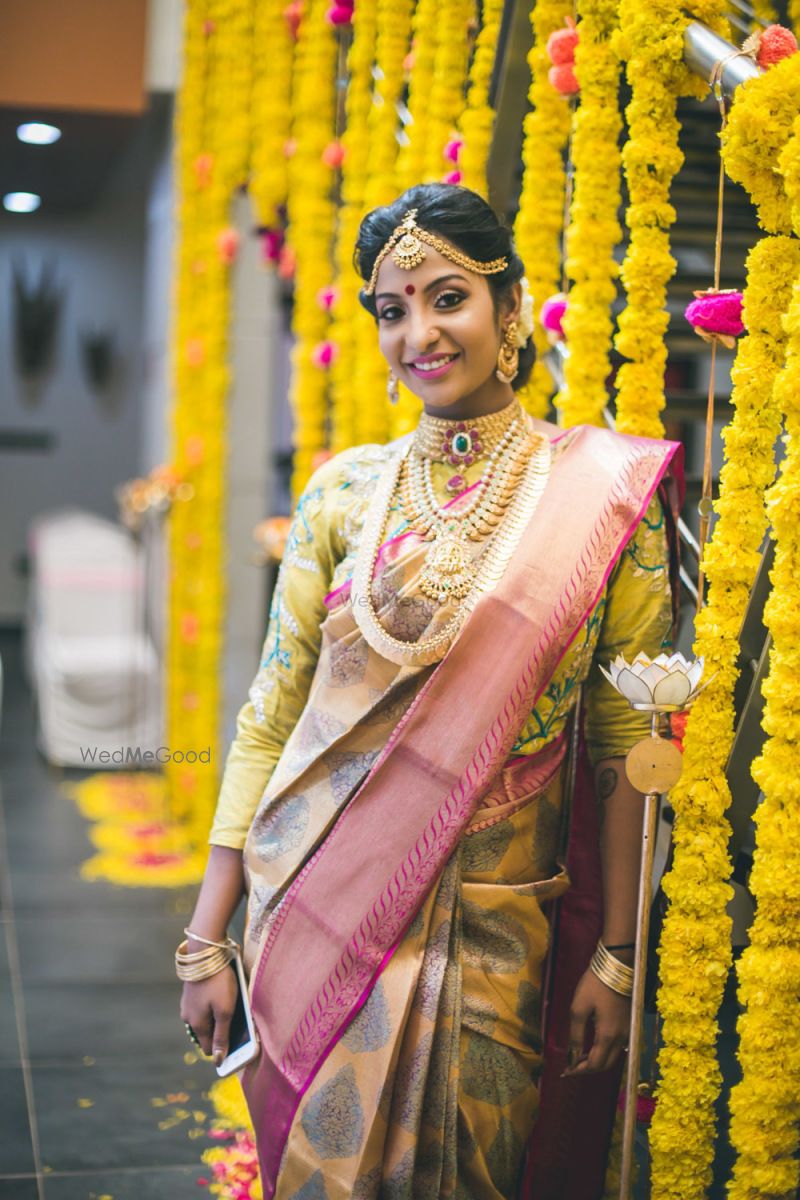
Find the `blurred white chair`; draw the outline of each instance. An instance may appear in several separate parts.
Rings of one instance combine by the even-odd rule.
[[[52,763],[106,769],[116,766],[135,770],[135,762],[126,761],[127,748],[155,751],[162,742],[162,694],[160,662],[146,625],[146,578],[142,552],[131,534],[121,526],[82,510],[68,509],[42,514],[29,528],[30,584],[26,647],[28,671],[36,693],[38,708],[38,745]],[[108,763],[97,760],[101,751],[117,752]]]

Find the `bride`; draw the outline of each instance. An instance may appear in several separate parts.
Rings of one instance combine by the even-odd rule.
[[[527,415],[515,395],[532,367],[530,299],[510,234],[481,197],[459,186],[419,185],[363,219],[356,250],[364,306],[375,316],[379,346],[390,368],[390,397],[400,381],[422,400],[423,411],[414,433],[386,445],[361,445],[337,455],[316,471],[298,502],[273,599],[263,654],[227,759],[204,881],[187,934],[190,957],[221,941],[241,896],[247,891],[245,961],[262,1053],[242,1075],[259,1147],[264,1196],[288,1200],[402,1197],[510,1198],[537,1177],[567,1197],[566,1176],[603,1171],[615,1089],[628,1029],[642,802],[625,777],[622,757],[649,725],[607,685],[596,664],[669,646],[673,623],[667,531],[670,517],[656,494],[679,447],[674,443],[622,436],[589,426],[565,431]],[[231,971],[184,984],[181,1013],[208,1054],[224,1055],[233,1000]],[[583,1110],[580,1157],[561,1151]],[[593,767],[595,798],[581,800],[582,763]],[[545,965],[548,973],[546,1046],[541,1029]]]

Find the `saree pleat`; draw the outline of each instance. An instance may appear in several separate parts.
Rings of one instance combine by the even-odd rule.
[[[541,1066],[541,976],[548,940],[548,923],[541,904],[565,892],[569,880],[555,862],[562,782],[559,756],[545,786],[495,807],[489,825],[478,820],[448,861],[439,880],[365,1004],[332,1051],[300,1105],[289,1138],[277,1195],[282,1200],[302,1200],[315,1195],[331,1200],[412,1200],[416,1197],[456,1197],[460,1200],[505,1200],[513,1195],[538,1106],[537,1080]],[[506,779],[509,793],[519,771]]]

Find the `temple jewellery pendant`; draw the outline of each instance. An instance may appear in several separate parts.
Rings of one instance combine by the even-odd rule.
[[[447,525],[442,533],[437,535],[427,555],[419,577],[419,589],[426,597],[444,603],[450,599],[463,599],[468,593],[473,582],[472,561],[463,539],[459,534],[456,523]]]

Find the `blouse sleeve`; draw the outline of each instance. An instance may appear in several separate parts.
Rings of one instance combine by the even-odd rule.
[[[321,626],[326,613],[324,598],[329,590],[334,568],[341,555],[334,511],[336,484],[336,460],[331,460],[316,471],[297,503],[271,602],[268,627],[262,649],[261,659],[246,700],[237,716],[236,733],[227,756],[209,843],[242,849],[259,801],[286,743],[306,703],[321,646]]]
[[[591,668],[586,683],[586,737],[588,754],[593,765],[605,758],[624,756],[636,741],[648,734],[651,715],[634,711],[605,678],[599,669],[621,653],[629,662],[640,650],[652,657],[672,647],[671,587],[669,577],[669,557],[664,513],[657,495],[651,501],[641,521],[611,574],[607,588],[605,610]]]

